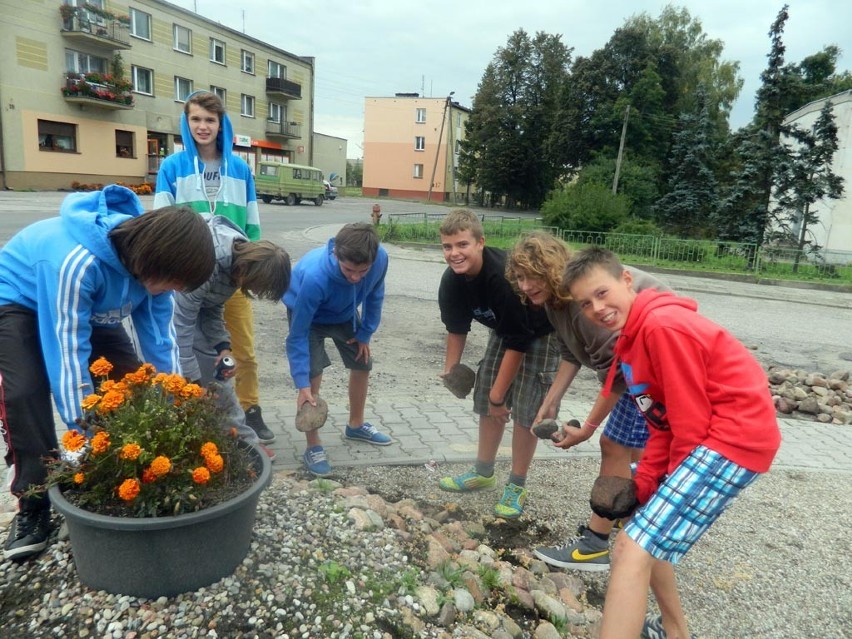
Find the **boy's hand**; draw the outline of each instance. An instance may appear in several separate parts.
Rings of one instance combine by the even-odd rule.
[[[469,394],[475,383],[475,372],[470,368],[464,364],[458,363],[453,366],[448,373],[440,375],[443,381],[444,386],[457,398],[463,399]]]
[[[317,401],[313,396],[310,387],[300,388],[297,400],[297,411],[301,409],[306,402],[313,406],[317,406]]]
[[[295,421],[296,428],[301,432],[307,432],[319,429],[326,423],[328,412],[328,404],[318,395],[315,399],[315,405],[310,402],[304,402],[299,409],[296,416]]]
[[[357,342],[358,347],[358,351],[356,357],[355,356],[356,361],[368,362],[371,354],[370,347],[368,343],[358,342],[356,338],[352,338],[347,341],[348,344],[352,344]]]
[[[566,450],[587,440],[592,436],[594,429],[586,429],[581,425],[579,421],[575,419],[571,419],[563,425],[562,431],[559,439],[554,439],[556,447]]]
[[[630,516],[639,504],[636,494],[636,483],[631,479],[613,476],[599,476],[595,481],[591,492],[590,505],[594,513],[606,519],[613,520]]]

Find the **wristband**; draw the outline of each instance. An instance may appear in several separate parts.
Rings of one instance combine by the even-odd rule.
[[[599,426],[599,424],[595,424],[591,422],[588,420],[586,420],[583,425],[583,428],[588,428],[592,430],[592,431],[596,430]]]
[[[492,401],[489,396],[489,404],[494,407],[500,407],[504,406],[506,402],[506,401],[505,397],[500,403]]]

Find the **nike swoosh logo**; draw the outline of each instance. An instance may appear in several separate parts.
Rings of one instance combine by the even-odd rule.
[[[573,549],[571,556],[574,561],[588,561],[603,557],[609,554],[609,550],[602,551],[593,553],[585,554],[579,551],[579,549]]]

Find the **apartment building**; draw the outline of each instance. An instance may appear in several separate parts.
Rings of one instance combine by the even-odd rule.
[[[295,55],[163,0],[0,0],[0,167],[0,188],[27,189],[68,189],[72,183],[154,182],[162,158],[181,149],[180,118],[186,97],[196,90],[210,90],[222,97],[235,130],[234,148],[252,167],[266,159],[311,165],[313,158],[314,58]]]
[[[461,141],[464,137],[464,124],[470,113],[469,109],[452,100],[451,96],[444,98],[424,98],[415,93],[398,93],[391,97],[366,97],[365,104],[363,158],[363,195],[368,196],[384,196],[420,199],[454,203],[463,200],[466,185],[460,185],[458,178],[458,160]]]

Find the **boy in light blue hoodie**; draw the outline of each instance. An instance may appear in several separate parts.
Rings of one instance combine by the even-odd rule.
[[[325,337],[333,340],[350,375],[349,384],[349,421],[344,431],[345,438],[382,446],[389,445],[392,439],[364,420],[369,374],[372,367],[370,341],[380,322],[384,293],[384,282],[388,266],[388,255],[380,243],[375,229],[370,224],[348,224],[325,246],[309,251],[294,267],[289,289],[283,298],[290,324],[286,347],[292,377],[298,390],[297,411],[307,402],[315,406],[322,379],[323,369],[331,364],[324,347]],[[306,432],[307,449],[303,457],[308,470],[317,477],[331,474],[331,467],[316,430]]]
[[[44,484],[47,473],[42,459],[57,455],[58,446],[51,402],[51,391],[61,418],[69,428],[75,428],[82,417],[81,401],[96,390],[89,371],[90,362],[103,355],[114,365],[112,376],[121,377],[141,364],[121,321],[131,316],[144,360],[163,373],[180,373],[179,352],[172,323],[173,303],[172,290],[190,290],[206,282],[213,271],[215,259],[211,235],[204,220],[187,207],[168,207],[144,214],[137,196],[124,187],[108,186],[103,191],[70,194],[63,202],[59,217],[36,222],[17,233],[0,251],[0,419],[7,449],[6,463],[15,467],[10,491],[18,498],[19,509],[4,547],[5,558],[22,559],[40,552],[47,546],[50,518],[47,494],[23,496],[28,489]]]

